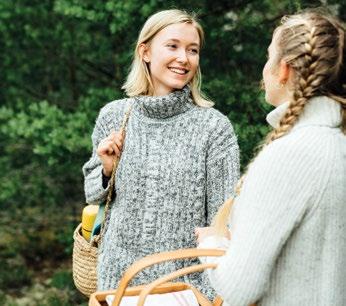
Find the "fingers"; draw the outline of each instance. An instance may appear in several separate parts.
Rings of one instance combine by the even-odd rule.
[[[114,154],[118,157],[120,157],[121,153],[121,151],[117,145],[112,141],[110,141],[110,145],[111,149],[108,151],[109,155]]]
[[[106,138],[102,140],[101,141],[98,146],[97,151],[97,153],[99,156],[110,155],[114,154],[115,150],[115,144],[113,147],[114,142],[109,139],[110,138]]]
[[[122,151],[123,147],[125,133],[122,129],[117,132],[116,133],[113,129],[110,135],[108,136],[110,141],[114,142],[120,151]]]
[[[123,136],[122,138],[121,134],[117,134],[114,139],[114,141],[113,139],[115,145],[116,145],[119,151],[122,151],[123,147]]]
[[[109,136],[108,136],[101,141],[98,147],[98,153],[101,155],[105,155],[103,154],[110,155],[115,155],[119,158],[123,149],[124,135],[125,134],[121,131],[115,132],[117,131],[112,130]]]
[[[198,227],[196,229],[195,227],[194,233],[196,237],[196,238],[198,245],[201,241],[201,229],[202,228]]]

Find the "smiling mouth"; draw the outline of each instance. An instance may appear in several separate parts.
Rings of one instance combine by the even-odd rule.
[[[175,73],[180,75],[184,75],[188,73],[189,71],[189,70],[182,68],[172,67],[168,67],[169,70]]]

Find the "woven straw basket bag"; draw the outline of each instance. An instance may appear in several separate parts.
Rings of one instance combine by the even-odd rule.
[[[82,235],[82,224],[80,223],[75,230],[73,237],[74,239],[72,261],[72,268],[73,278],[75,285],[80,292],[87,296],[89,296],[97,290],[97,268],[98,248],[101,244],[105,228],[104,226],[104,222],[102,222],[100,233],[99,235],[94,235],[89,243]],[[119,163],[119,159],[115,158],[113,165],[112,173],[110,181],[110,186],[106,202],[104,213],[104,219],[106,218],[112,198],[113,191],[115,183],[115,174]],[[131,106],[130,109],[125,113],[121,128],[121,131],[125,131],[131,110]]]
[[[98,244],[92,240],[93,243],[89,242],[82,236],[81,229],[81,224],[79,224],[75,230],[73,237],[74,238],[73,253],[73,258],[72,256],[73,264],[73,277],[75,285],[80,292],[89,297],[97,288],[97,270]]]

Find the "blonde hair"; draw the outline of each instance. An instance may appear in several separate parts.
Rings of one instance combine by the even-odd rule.
[[[204,41],[204,33],[201,26],[193,16],[184,11],[172,9],[161,11],[151,16],[145,23],[139,35],[136,45],[133,60],[129,74],[125,83],[122,87],[128,96],[147,95],[152,95],[154,90],[150,75],[148,64],[142,59],[139,52],[139,48],[141,44],[149,44],[158,32],[170,25],[174,24],[185,23],[192,24],[197,30],[200,40],[201,47]],[[199,66],[196,72],[189,84],[193,101],[199,106],[208,107],[213,106],[213,102],[209,101],[201,91],[201,84],[202,78],[200,68]]]
[[[342,119],[341,129],[346,135],[346,79],[345,58],[345,28],[335,17],[314,11],[307,11],[302,13],[290,16],[283,17],[282,23],[275,31],[277,35],[277,51],[278,49],[277,63],[283,60],[295,71],[292,87],[293,95],[286,112],[282,118],[278,127],[268,135],[262,148],[272,142],[288,133],[294,125],[302,112],[305,106],[312,97],[322,95],[328,96],[340,103]],[[228,199],[221,207],[214,219],[213,224],[221,235],[226,225],[233,201]],[[240,193],[241,186],[244,179],[245,173],[238,183],[236,194]]]

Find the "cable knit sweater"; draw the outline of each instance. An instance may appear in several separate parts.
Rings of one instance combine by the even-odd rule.
[[[101,110],[92,135],[93,151],[91,159],[84,165],[85,187],[86,199],[88,203],[98,203],[104,199],[108,190],[102,187],[102,165],[95,151],[100,141],[110,134],[111,129],[119,130],[125,112],[133,103],[133,109],[129,119],[123,153],[117,172],[115,185],[116,197],[111,206],[110,218],[106,219],[106,229],[98,260],[98,290],[105,290],[117,287],[117,283],[125,270],[135,261],[149,254],[170,250],[195,247],[194,227],[208,225],[218,208],[231,194],[239,175],[239,152],[236,138],[229,119],[213,108],[203,108],[192,103],[189,87],[162,97],[150,97],[144,96],[111,102]],[[149,281],[174,270],[189,265],[192,261],[181,261],[162,264],[146,270],[138,275],[133,284]],[[213,295],[206,275],[197,273],[184,278],[210,296]]]
[[[340,104],[327,97],[315,97],[308,102],[299,120],[288,134],[267,146],[258,156],[249,169],[240,195],[236,200],[231,216],[231,240],[209,237],[200,243],[199,248],[225,247],[227,241],[227,251],[225,256],[216,259],[208,258],[207,262],[219,262],[216,270],[208,272],[213,287],[225,300],[227,305],[235,306],[248,305],[256,301],[262,306],[294,306],[299,305],[310,306],[346,306],[346,137],[340,130],[341,119]],[[287,104],[283,104],[270,113],[267,119],[275,128],[287,108]]]

